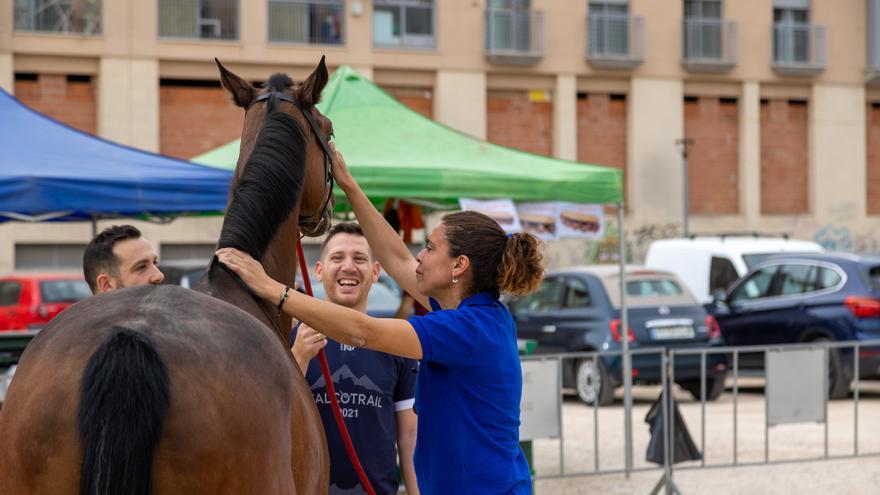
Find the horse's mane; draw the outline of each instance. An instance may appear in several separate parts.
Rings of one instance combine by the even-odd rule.
[[[287,219],[299,200],[305,176],[306,141],[299,123],[288,114],[274,111],[274,98],[270,98],[265,121],[256,141],[254,149],[246,163],[244,171],[234,191],[221,231],[218,247],[233,247],[246,252],[256,259],[261,259],[278,229]],[[269,80],[269,86],[279,76],[288,77],[282,74],[275,74]]]

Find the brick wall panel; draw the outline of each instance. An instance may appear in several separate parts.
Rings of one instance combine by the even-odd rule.
[[[552,121],[552,102],[531,101],[527,91],[500,91],[492,90],[487,93],[487,137],[488,141],[504,146],[551,157],[553,136]]]
[[[688,208],[690,213],[710,215],[735,214],[739,212],[738,187],[738,111],[736,102],[728,101],[722,102],[718,97],[701,97],[694,99],[687,99],[684,105],[685,127],[685,135],[695,141],[688,159]]]
[[[432,90],[425,88],[391,87],[383,87],[383,89],[410,109],[428,118],[433,118],[433,99]]]
[[[866,172],[867,188],[867,213],[871,215],[880,215],[880,103],[869,103],[867,106],[867,168]]]
[[[622,169],[626,178],[627,148],[627,136],[626,99],[619,97],[613,98],[607,94],[595,94],[591,93],[577,99],[577,161]]]
[[[180,158],[188,159],[218,147],[240,137],[244,118],[244,110],[234,105],[228,92],[220,87],[207,87],[161,84],[160,89],[160,150],[162,154]]]
[[[809,212],[808,190],[809,184],[808,155],[808,104],[783,100],[768,100],[761,103],[761,210],[763,214],[800,214]]]
[[[97,110],[95,86],[92,81],[67,81],[67,75],[40,74],[36,80],[15,80],[15,96],[26,105],[37,111],[45,114],[74,128],[95,135],[97,131]]]

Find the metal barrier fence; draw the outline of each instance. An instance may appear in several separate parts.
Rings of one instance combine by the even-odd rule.
[[[597,401],[585,407],[592,411],[592,465],[581,469],[567,469],[565,459],[568,441],[563,426],[562,400],[558,401],[555,421],[559,424],[558,435],[543,438],[559,438],[559,469],[557,473],[536,471],[534,481],[551,480],[595,475],[624,474],[627,478],[634,472],[661,471],[661,478],[653,492],[680,493],[674,482],[674,471],[725,467],[767,465],[880,456],[880,452],[859,448],[859,416],[861,376],[877,376],[880,371],[880,339],[867,341],[829,342],[766,346],[719,347],[667,349],[660,348],[630,350],[630,363],[651,355],[659,361],[662,370],[660,386],[662,391],[672,391],[670,384],[676,383],[676,369],[681,369],[684,361],[699,362],[699,424],[698,446],[702,459],[677,467],[670,461],[676,459],[676,422],[672,412],[675,406],[673,393],[664,393],[660,409],[663,427],[663,464],[659,466],[635,466],[633,460],[632,401],[624,401],[623,414],[624,443],[622,467],[602,468],[599,433],[617,425],[600,427],[600,407]],[[743,356],[763,356],[764,393],[763,457],[760,461],[739,459],[739,408],[740,382],[743,378],[740,363]],[[725,462],[707,462],[707,376],[712,367],[713,356],[720,356],[727,359],[732,398],[732,460]],[[851,376],[853,431],[853,444],[850,452],[833,454],[829,451],[829,364],[833,359],[846,365],[837,370]],[[775,426],[803,422],[824,424],[822,455],[771,459],[770,429]],[[601,362],[623,362],[623,351],[523,355],[524,374],[530,362],[555,362],[558,386],[556,392],[562,394],[563,365],[570,360],[592,360],[595,370]],[[528,422],[528,415],[523,412],[523,424]],[[864,370],[865,363],[871,363],[871,369]],[[528,396],[524,379],[524,399]],[[725,405],[713,405],[716,410]]]

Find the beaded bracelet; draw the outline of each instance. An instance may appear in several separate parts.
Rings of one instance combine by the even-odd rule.
[[[280,298],[280,301],[277,307],[278,311],[281,312],[283,305],[288,297],[290,288],[289,286],[286,286]]]

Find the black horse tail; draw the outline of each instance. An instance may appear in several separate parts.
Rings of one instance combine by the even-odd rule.
[[[83,445],[80,485],[80,495],[130,494],[135,495],[148,495],[152,493],[152,468],[155,451],[162,434],[164,420],[170,401],[168,370],[149,335],[117,326],[103,341],[87,363],[80,390],[80,402],[78,414],[78,432]]]

